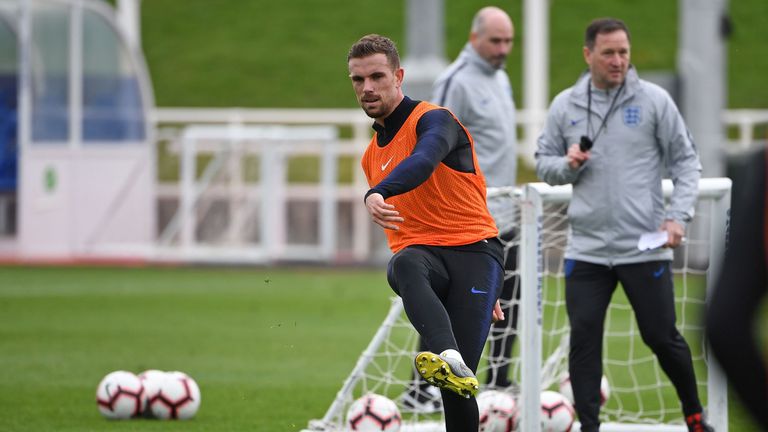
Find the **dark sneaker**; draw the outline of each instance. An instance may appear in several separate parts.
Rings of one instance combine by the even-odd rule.
[[[715,432],[715,429],[706,422],[703,417],[702,413],[697,413],[687,417],[685,419],[689,432]]]
[[[455,359],[447,358],[431,352],[420,352],[415,358],[415,366],[420,375],[429,383],[435,386],[452,391],[466,398],[477,395],[479,387],[479,383],[473,372],[463,363]]]
[[[424,388],[415,387],[410,389],[401,396],[401,411],[406,412],[420,414],[430,414],[442,411],[442,401],[441,396],[436,387],[428,386]]]

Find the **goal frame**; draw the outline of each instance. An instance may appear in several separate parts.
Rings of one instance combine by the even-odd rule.
[[[543,239],[544,204],[564,204],[570,200],[572,189],[570,185],[552,186],[542,183],[529,183],[520,188],[489,188],[488,196],[505,195],[518,200],[520,215],[520,242],[518,248],[518,266],[521,288],[519,326],[520,390],[517,403],[520,421],[517,430],[528,432],[541,432],[540,408],[543,339],[543,280],[544,276]],[[710,297],[726,243],[731,197],[731,180],[727,178],[706,178],[699,181],[699,209],[702,202],[708,204],[707,214],[710,219],[708,237],[709,241],[706,296]],[[322,419],[312,420],[302,432],[319,431],[337,431],[336,420],[344,415],[343,411],[355,387],[365,374],[365,370],[373,361],[380,347],[384,344],[403,313],[402,300],[395,296],[386,317],[348,375]],[[720,432],[728,432],[728,411],[727,380],[708,348],[704,346],[707,363],[707,412],[710,424]],[[609,432],[688,432],[684,424],[637,424],[622,422],[601,423],[601,431]],[[414,424],[404,424],[400,432],[438,432],[446,430],[442,421],[427,421]],[[671,180],[663,180],[663,196],[668,199],[674,190]],[[570,430],[580,432],[581,428],[577,420]]]
[[[543,305],[543,258],[541,249],[543,221],[543,207],[545,203],[566,203],[572,195],[572,185],[551,186],[545,183],[529,183],[523,187],[521,205],[521,235],[519,255],[519,264],[521,283],[520,329],[521,387],[518,403],[521,421],[519,429],[528,432],[540,432],[540,416],[541,368]],[[699,200],[706,197],[710,205],[710,233],[709,264],[707,270],[707,298],[711,294],[724,250],[731,198],[731,180],[727,178],[704,178],[699,180]],[[718,431],[728,432],[727,381],[707,346],[708,367],[707,376],[707,411],[710,423]],[[608,423],[602,423],[601,430],[607,432],[622,431],[687,432],[685,425]],[[664,198],[670,198],[674,187],[672,181],[667,179],[662,184]],[[580,432],[580,425],[577,421],[571,431]]]

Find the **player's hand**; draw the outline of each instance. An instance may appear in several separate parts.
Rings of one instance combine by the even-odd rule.
[[[500,302],[501,301],[497,300],[494,306],[492,314],[492,322],[496,322],[501,321],[505,319],[504,313],[501,307]]]
[[[366,198],[365,203],[367,209],[373,221],[385,229],[399,230],[399,226],[394,224],[404,222],[404,218],[400,217],[394,206],[385,202],[383,196],[377,193],[373,193]]]
[[[578,143],[573,143],[569,148],[566,156],[568,161],[569,166],[573,169],[577,169],[583,165],[590,157],[590,151],[582,152]]]
[[[668,242],[662,247],[675,248],[683,242],[685,231],[681,224],[673,220],[665,220],[662,224],[660,229],[668,233]]]

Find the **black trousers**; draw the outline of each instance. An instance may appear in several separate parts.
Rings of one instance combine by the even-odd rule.
[[[493,306],[499,297],[504,277],[498,240],[494,238],[469,248],[454,248],[434,246],[410,246],[395,254],[390,261],[387,274],[390,286],[402,298],[404,309],[410,321],[430,351],[439,353],[447,349],[455,349],[461,353],[467,366],[476,372],[491,324]],[[441,391],[443,400],[447,431],[461,431],[478,430],[478,409],[474,398],[466,399],[450,391]]]
[[[500,297],[502,309],[504,313],[505,319],[493,323],[490,332],[489,357],[488,355],[489,368],[486,378],[486,384],[496,387],[506,387],[510,384],[509,377],[510,359],[516,337],[516,331],[518,322],[520,297],[521,292],[520,285],[520,278],[516,273],[518,248],[517,244],[506,246],[516,238],[516,229],[499,236],[505,246],[503,255],[504,269],[506,274]],[[419,345],[419,351],[425,351],[430,350],[424,340],[420,338]],[[419,379],[419,391],[425,392],[429,384]],[[414,377],[418,376],[414,369]]]
[[[566,260],[565,265],[566,287],[566,306],[571,328],[570,341],[569,368],[576,409],[584,432],[599,431],[600,383],[602,375],[602,346],[605,316],[613,293],[620,282],[634,311],[642,339],[655,354],[662,369],[675,387],[685,416],[702,411],[689,346],[675,326],[676,317],[674,301],[673,278],[670,261],[657,261],[609,267],[580,261]]]

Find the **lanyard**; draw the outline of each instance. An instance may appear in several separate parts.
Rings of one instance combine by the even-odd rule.
[[[624,87],[626,80],[624,80],[614,96],[608,110],[605,115],[601,124],[594,136],[590,139],[589,137],[591,130],[591,103],[592,99],[591,94],[591,79],[587,79],[588,108],[587,127],[587,134],[581,138],[581,142],[582,152],[590,149],[592,145],[597,139],[605,127],[608,118],[611,114],[618,98]]]

